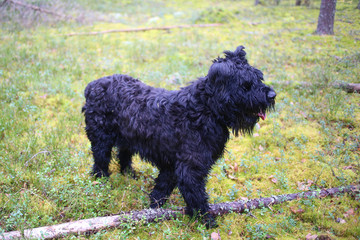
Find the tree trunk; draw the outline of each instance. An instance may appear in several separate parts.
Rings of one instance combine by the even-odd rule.
[[[321,2],[320,11],[319,15],[317,28],[316,33],[320,35],[333,35],[334,33],[333,29],[334,25],[335,14],[336,8],[336,0],[322,0]]]
[[[296,0],[295,4],[296,6],[300,6],[301,4],[301,0]]]
[[[358,8],[360,11],[360,0],[359,1],[359,2],[357,6],[357,10]]]
[[[255,5],[256,7],[259,3],[260,5],[260,0],[255,0]]]
[[[103,229],[119,227],[125,224],[142,224],[156,221],[157,222],[176,218],[185,212],[183,208],[171,209],[146,209],[139,211],[132,211],[118,215],[80,220],[51,226],[48,226],[25,230],[23,232],[17,231],[8,232],[4,233],[0,233],[0,240],[37,238],[46,239],[60,238],[70,234],[84,234],[93,233]],[[280,204],[287,201],[297,200],[303,198],[322,198],[347,193],[354,193],[358,194],[360,189],[360,185],[349,185],[349,186],[303,192],[274,196],[266,198],[253,199],[246,201],[240,200],[233,202],[228,202],[215,204],[211,204],[209,212],[214,215],[222,215],[233,212],[240,213],[258,208],[270,207],[276,204]]]

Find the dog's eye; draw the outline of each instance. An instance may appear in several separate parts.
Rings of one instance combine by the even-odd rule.
[[[250,90],[252,85],[251,82],[244,82],[243,86],[244,90],[248,91],[249,90]]]

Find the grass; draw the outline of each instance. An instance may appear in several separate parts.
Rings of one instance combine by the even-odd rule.
[[[212,60],[224,50],[233,50],[240,44],[245,46],[250,63],[263,71],[267,82],[273,86],[277,93],[276,111],[270,114],[266,120],[259,123],[253,136],[233,136],[227,145],[227,151],[214,167],[209,177],[207,188],[211,204],[243,198],[258,198],[310,189],[327,188],[359,183],[360,159],[360,96],[329,87],[324,83],[343,82],[360,83],[360,17],[355,1],[338,1],[335,23],[335,36],[318,36],[313,34],[316,28],[320,2],[314,0],[309,8],[293,6],[295,1],[282,1],[280,5],[253,6],[253,0],[234,1],[148,1],[140,5],[138,1],[106,1],[102,3],[90,0],[77,1],[83,11],[111,18],[113,22],[96,21],[86,24],[60,22],[51,26],[41,23],[32,28],[24,28],[9,21],[1,23],[0,38],[0,106],[2,110],[0,121],[0,232],[25,229],[150,207],[146,192],[151,191],[158,170],[136,158],[134,166],[139,176],[138,180],[119,174],[115,161],[111,166],[113,173],[109,181],[95,181],[89,176],[92,160],[90,144],[85,135],[83,117],[80,110],[84,102],[83,91],[87,83],[102,76],[120,73],[132,75],[153,86],[176,89],[201,76],[206,75]],[[304,239],[307,234],[326,235],[334,239],[360,239],[359,196],[347,195],[324,199],[304,199],[276,206],[252,211],[254,218],[246,214],[231,214],[218,218],[220,228],[208,231],[200,224],[185,217],[177,220],[136,226],[125,225],[118,229],[107,230],[86,236],[70,236],[66,239],[126,239],[209,239],[212,232],[219,232],[222,239],[262,239],[268,237],[279,239]],[[156,31],[67,37],[63,34],[74,32],[101,31],[109,29],[202,23],[222,22],[225,26],[215,28],[175,29],[168,32]],[[176,189],[166,207],[185,205],[180,194]],[[315,83],[314,87],[302,87],[299,82]],[[291,80],[291,85],[280,84]],[[345,223],[336,222],[340,217]]]

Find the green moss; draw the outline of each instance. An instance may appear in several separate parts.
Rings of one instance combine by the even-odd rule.
[[[231,50],[240,44],[245,46],[249,62],[263,71],[266,82],[273,86],[277,93],[276,111],[268,114],[268,118],[257,125],[252,136],[232,136],[227,145],[227,150],[211,171],[207,186],[210,203],[216,203],[239,199],[264,197],[326,187],[333,187],[358,183],[360,128],[359,94],[349,94],[340,89],[328,87],[337,82],[359,83],[360,63],[358,44],[360,36],[360,16],[355,1],[338,1],[335,23],[335,36],[314,36],[320,3],[313,0],[310,7],[295,7],[290,1],[281,1],[279,7],[272,4],[253,6],[253,1],[186,1],[149,1],[142,3],[127,1],[107,1],[101,4],[91,0],[78,1],[88,13],[109,15],[116,23],[96,22],[92,24],[60,23],[52,27],[40,22],[35,28],[23,29],[17,21],[16,31],[10,22],[2,22],[0,32],[0,105],[2,112],[0,123],[0,232],[40,226],[146,208],[150,205],[147,193],[151,191],[158,170],[136,157],[134,163],[137,179],[119,174],[115,158],[111,165],[112,177],[107,181],[96,181],[89,176],[92,160],[90,145],[85,135],[81,107],[84,101],[83,91],[87,83],[102,76],[120,73],[132,75],[153,86],[176,89],[199,77],[206,75],[212,59],[217,57],[224,50]],[[219,232],[222,239],[260,239],[267,236],[279,239],[303,239],[308,233],[328,236],[334,239],[359,239],[359,204],[355,194],[321,199],[304,199],[252,211],[254,218],[246,214],[229,214],[218,218],[220,228],[207,231],[203,225],[186,217],[166,222],[132,226],[126,224],[119,229],[113,229],[82,237],[93,239],[121,238],[140,239],[197,239],[210,238],[211,232]],[[223,22],[224,26],[213,28],[196,28],[128,33],[119,33],[66,37],[67,33],[196,23]],[[179,191],[175,190],[166,207],[185,206]],[[336,222],[339,217],[346,222]],[[353,214],[346,213],[353,208]]]

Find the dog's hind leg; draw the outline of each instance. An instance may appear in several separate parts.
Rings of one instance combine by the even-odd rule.
[[[165,204],[165,203],[175,187],[177,183],[175,175],[173,171],[165,170],[160,170],[160,172],[158,176],[155,180],[155,186],[153,190],[150,195],[150,202],[151,200],[150,207],[153,208],[158,208]]]

